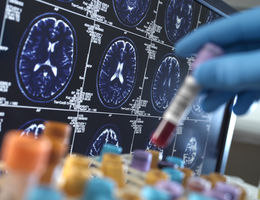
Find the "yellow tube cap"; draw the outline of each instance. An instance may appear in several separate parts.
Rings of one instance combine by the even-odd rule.
[[[169,179],[168,175],[164,172],[158,169],[153,169],[149,171],[146,175],[146,183],[150,185],[154,185],[158,182],[163,180],[167,180]]]
[[[155,150],[149,150],[148,153],[149,151],[152,155],[151,169],[156,169],[158,165],[160,152]]]
[[[103,171],[104,176],[108,177],[112,179],[117,183],[118,187],[123,187],[125,184],[125,174],[124,174],[122,161],[120,155],[112,154],[104,154],[103,157],[101,167],[102,173]]]

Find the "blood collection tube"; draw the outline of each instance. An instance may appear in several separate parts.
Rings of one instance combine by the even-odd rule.
[[[68,147],[68,143],[71,130],[71,126],[65,123],[51,121],[47,121],[45,124],[45,128],[42,137],[47,139],[50,141],[51,145],[50,157],[47,164],[47,168],[40,180],[41,184],[48,185],[52,183],[53,174],[60,161],[67,151]]]
[[[168,180],[169,178],[169,176],[167,175],[168,174],[158,169],[153,169],[151,170],[148,172],[147,172],[145,180],[146,184],[150,185],[154,185],[158,182],[164,180]]]
[[[112,154],[107,154],[109,153],[105,154],[104,153],[101,165],[101,169],[103,173],[104,176],[110,178],[116,182],[118,187],[120,187],[120,188],[125,186],[125,175],[122,162],[122,157],[121,159],[120,155]]]
[[[186,111],[194,100],[198,94],[200,90],[200,86],[192,75],[188,75],[185,79],[184,82],[174,98],[172,100],[169,106],[163,115],[163,119],[153,134],[151,140],[153,144],[159,147],[164,147],[168,145],[173,137],[173,133]],[[199,52],[196,59],[191,67],[194,69],[200,64],[208,60],[223,54],[223,50],[219,47],[211,43],[207,43]]]
[[[90,179],[91,175],[89,171],[89,167],[90,163],[89,159],[86,156],[73,154],[75,155],[70,155],[66,157],[62,173],[59,184],[60,189],[69,197],[80,197],[83,193],[86,181]]]
[[[22,131],[11,131],[6,134],[3,143],[2,150],[2,154],[5,165],[8,172],[3,178],[4,183],[1,188],[0,195],[0,200],[18,200],[23,199],[25,195],[27,190],[37,184],[39,178],[45,169],[50,150],[50,144],[48,140],[42,139],[35,140],[34,136],[21,136]]]

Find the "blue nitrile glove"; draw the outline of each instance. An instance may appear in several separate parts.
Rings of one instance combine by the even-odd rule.
[[[237,101],[233,109],[236,114],[242,114],[246,112],[254,101],[260,99],[260,15],[260,7],[238,13],[227,18],[221,19],[210,24],[203,26],[182,39],[176,44],[176,53],[182,57],[189,56],[198,52],[202,46],[209,42],[213,43],[221,47],[225,53],[224,55],[210,60],[203,63],[194,71],[194,76],[203,89],[205,96],[202,106],[205,111],[213,111],[222,104],[228,101],[236,95],[238,96]]]

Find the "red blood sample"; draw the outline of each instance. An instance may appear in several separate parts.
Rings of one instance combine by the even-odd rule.
[[[171,140],[170,138],[173,137],[173,134],[172,134],[176,127],[176,125],[168,121],[164,120],[162,120],[152,136],[151,141],[153,144],[159,147],[161,147],[163,148],[169,144]]]

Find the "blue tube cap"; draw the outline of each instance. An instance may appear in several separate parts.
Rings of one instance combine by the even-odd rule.
[[[45,199],[52,200],[60,200],[64,199],[63,195],[61,193],[54,189],[50,187],[44,186],[40,186],[38,187],[34,187],[29,190],[26,196],[25,200],[47,200]]]
[[[122,147],[120,147],[110,144],[104,144],[101,151],[99,161],[101,161],[103,157],[103,155],[107,153],[120,154],[122,153]]]
[[[172,181],[182,184],[183,179],[185,175],[184,174],[184,173],[176,169],[170,168],[164,168],[163,171],[168,174],[171,180]]]
[[[182,168],[184,167],[184,163],[183,159],[177,157],[171,156],[167,156],[166,158],[166,162],[167,161],[173,164],[174,164],[175,167]]]
[[[142,198],[144,198],[146,200],[171,200],[171,198],[169,194],[165,192],[149,186],[147,186],[142,189],[141,194]]]
[[[115,184],[112,180],[105,178],[100,178],[96,177],[92,179],[86,184],[84,192],[82,199],[85,200],[115,200],[114,193]]]

